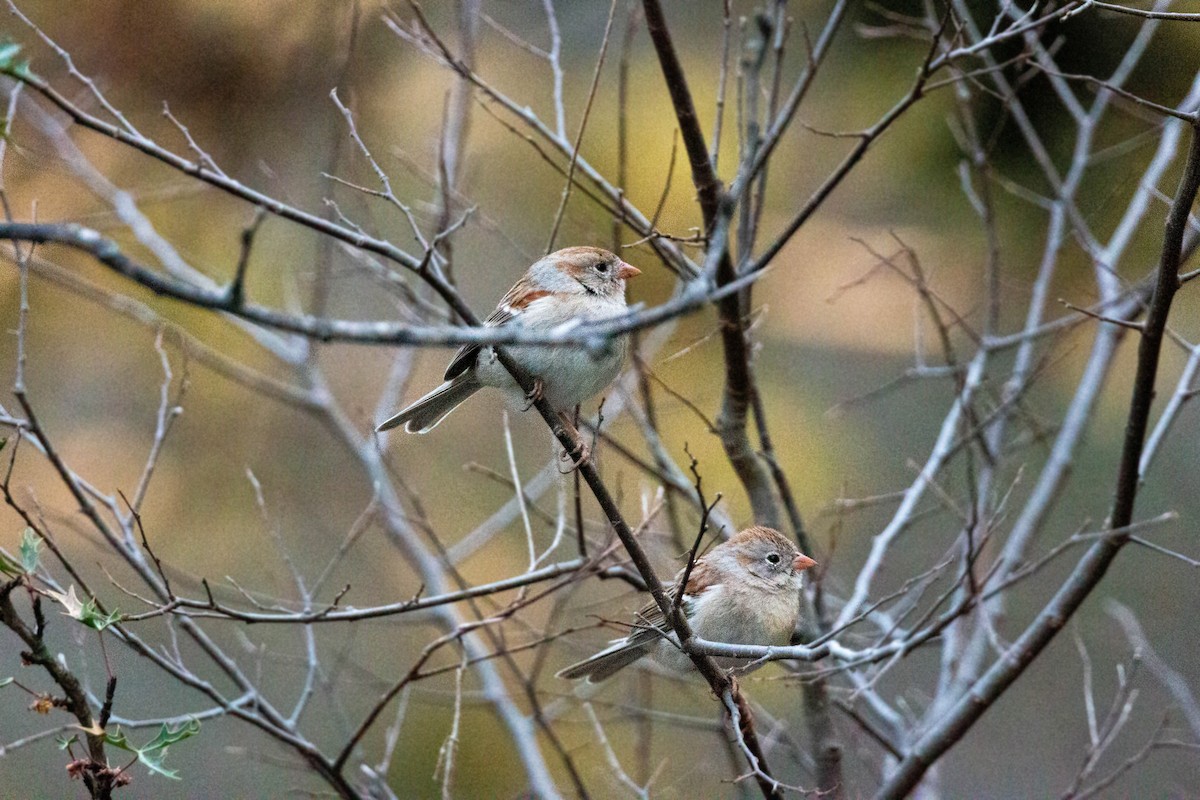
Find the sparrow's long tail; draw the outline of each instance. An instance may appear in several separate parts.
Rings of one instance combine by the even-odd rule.
[[[437,425],[454,409],[482,387],[471,371],[467,371],[444,383],[411,405],[379,425],[376,430],[381,432],[403,425],[408,433],[426,433]]]
[[[557,673],[557,677],[572,679],[587,677],[589,683],[596,683],[604,680],[648,654],[647,643],[631,644],[626,640],[622,640],[612,646],[582,661],[568,667]]]

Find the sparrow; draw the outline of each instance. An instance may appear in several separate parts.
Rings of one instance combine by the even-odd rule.
[[[576,346],[508,346],[504,350],[536,380],[532,395],[526,395],[498,359],[494,348],[468,344],[458,350],[444,373],[444,383],[376,427],[381,432],[403,425],[407,433],[427,433],[470,396],[485,386],[504,389],[514,402],[544,397],[566,422],[565,413],[607,387],[618,376],[626,355],[626,336],[617,338],[609,349],[598,355]],[[502,299],[483,325],[490,327],[517,325],[542,332],[576,320],[598,320],[618,316],[626,311],[625,282],[641,272],[609,251],[594,247],[580,246],[558,250],[536,261]]]
[[[792,542],[772,528],[756,526],[743,530],[696,560],[683,591],[682,609],[695,635],[706,640],[736,644],[787,645],[798,621],[802,573],[817,564],[814,560],[800,553]],[[646,655],[671,672],[684,673],[695,668],[691,658],[668,637],[672,630],[656,603],[651,602],[639,612],[630,635],[612,642],[610,647],[557,673],[559,677],[570,679],[587,678],[589,683],[600,682]],[[723,669],[745,664],[745,659],[714,657],[715,663]],[[667,595],[674,601],[685,570],[681,570]]]

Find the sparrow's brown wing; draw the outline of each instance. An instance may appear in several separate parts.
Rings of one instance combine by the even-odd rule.
[[[529,291],[524,278],[512,287],[489,317],[483,323],[483,327],[499,327],[513,320],[518,312],[540,297],[546,296],[550,292],[542,291]],[[444,380],[450,380],[461,374],[474,365],[477,355],[481,349],[481,345],[473,344],[466,344],[459,349],[449,364],[444,374]]]
[[[614,642],[609,648],[563,670],[558,673],[559,677],[574,679],[586,677],[590,683],[596,683],[605,679],[646,655],[649,649],[661,636],[665,636],[669,629],[657,604],[652,602],[641,610],[630,634],[625,638]],[[715,571],[699,559],[695,565],[687,584],[684,601],[681,606],[685,614],[689,614],[694,598],[716,583]],[[673,586],[667,588],[667,596],[673,603],[682,572],[676,576]]]
[[[672,631],[657,603],[652,600],[637,613],[633,629],[628,638],[629,644],[642,644],[653,640]],[[690,606],[700,594],[718,582],[716,571],[701,558],[696,562],[688,579],[681,608],[686,616],[690,617]],[[667,599],[673,603],[683,574],[683,569],[677,574],[671,586],[666,588]]]

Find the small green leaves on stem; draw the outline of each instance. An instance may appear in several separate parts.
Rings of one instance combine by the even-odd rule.
[[[138,747],[131,744],[123,732],[119,729],[114,733],[105,733],[104,738],[106,743],[123,750],[136,754],[137,760],[147,767],[150,771],[175,780],[179,780],[177,772],[164,767],[163,762],[167,754],[168,747],[198,734],[201,726],[199,720],[191,719],[174,729],[164,723],[156,737],[144,746]]]
[[[41,538],[29,527],[25,527],[19,549],[22,571],[26,574],[33,574],[38,567],[40,550],[43,545]]]
[[[29,59],[18,58],[22,45],[7,39],[0,43],[0,73],[8,75],[19,80],[24,80],[32,75],[29,69]]]
[[[65,607],[63,614],[71,617],[81,622],[85,625],[99,632],[121,620],[121,614],[115,610],[107,615],[100,612],[96,601],[90,598],[85,602],[81,601],[76,594],[73,584],[66,593],[50,591],[44,593]]]
[[[40,552],[43,542],[39,536],[31,528],[26,527],[22,534],[21,540],[18,547],[19,563],[0,552],[0,573],[13,578],[19,578],[35,572],[39,564]]]

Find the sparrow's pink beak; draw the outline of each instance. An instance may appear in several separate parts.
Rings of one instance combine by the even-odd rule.
[[[817,562],[806,555],[798,554],[793,561],[793,569],[798,572],[817,566]]]
[[[625,280],[635,277],[641,274],[641,270],[623,261],[615,274],[617,278]]]

